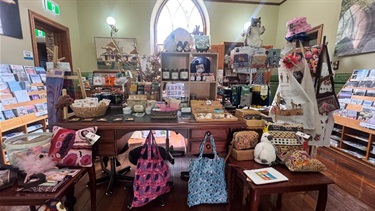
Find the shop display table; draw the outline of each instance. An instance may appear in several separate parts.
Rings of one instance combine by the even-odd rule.
[[[86,172],[94,168],[82,168],[79,173],[70,179],[64,184],[60,187],[54,192],[29,192],[21,191],[17,192],[16,190],[18,187],[17,182],[11,187],[0,191],[0,206],[30,206],[30,210],[36,210],[36,206],[43,205],[45,201],[53,199],[61,200],[65,195],[66,199],[65,204],[69,210],[74,210],[74,205],[76,201],[74,194],[75,184],[84,176]],[[91,206],[91,210],[96,210],[96,195],[95,190],[91,189],[96,187],[93,184],[90,188]],[[92,179],[90,175],[90,180]]]
[[[76,122],[72,122],[67,120],[56,123],[55,125],[76,130],[88,127],[98,126],[97,133],[101,138],[94,144],[94,154],[100,156],[117,156],[118,149],[117,151],[116,141],[122,138],[125,134],[136,131],[147,130],[168,130],[177,132],[188,139],[188,153],[193,154],[198,153],[199,147],[205,133],[209,131],[214,135],[216,146],[219,152],[226,152],[228,146],[232,137],[231,136],[232,132],[246,128],[246,124],[241,121],[226,121],[199,122],[195,121],[193,117],[189,118],[182,118],[179,116],[174,119],[152,119],[149,114],[142,117],[136,117],[133,115],[127,115],[119,114],[121,111],[114,109],[110,109],[105,117],[94,118],[93,120],[88,122],[80,120]],[[208,142],[205,150],[210,150],[211,146]],[[168,152],[169,142],[167,138],[166,142],[167,150]],[[102,118],[106,118],[106,122],[98,121]],[[119,118],[123,119],[119,121],[113,121]],[[133,118],[133,120],[126,120],[129,118]]]
[[[325,210],[327,199],[327,186],[330,184],[334,184],[333,180],[319,172],[290,172],[284,165],[272,166],[290,180],[283,182],[274,183],[259,185],[255,185],[252,181],[247,180],[247,176],[243,172],[244,169],[254,169],[265,168],[266,166],[258,164],[254,161],[237,161],[231,156],[228,161],[228,175],[229,197],[229,209],[230,211],[233,195],[233,191],[235,178],[238,177],[243,181],[249,190],[250,194],[248,196],[251,211],[257,211],[259,207],[262,195],[278,193],[277,208],[281,208],[281,201],[282,193],[287,192],[310,191],[319,191],[319,193],[316,210],[323,211]]]

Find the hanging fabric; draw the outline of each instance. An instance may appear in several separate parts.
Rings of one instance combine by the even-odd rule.
[[[300,42],[302,53],[302,58],[299,63],[295,52],[284,57],[280,62],[280,66],[278,70],[279,81],[279,85],[275,95],[275,97],[270,110],[270,114],[276,122],[297,123],[302,123],[305,130],[319,134],[321,134],[322,130],[318,112],[316,98],[309,67],[308,66],[304,54],[302,43]]]

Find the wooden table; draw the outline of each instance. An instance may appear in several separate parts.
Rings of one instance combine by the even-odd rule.
[[[52,199],[56,199],[61,200],[66,195],[66,205],[69,210],[74,210],[74,205],[76,201],[74,194],[75,185],[85,174],[89,170],[94,168],[82,168],[80,172],[72,178],[67,181],[67,183],[58,188],[56,192],[47,193],[45,192],[25,192],[21,191],[17,192],[16,190],[18,187],[17,182],[11,187],[0,191],[0,206],[30,206],[30,210],[36,210],[35,206],[43,205],[45,201]],[[92,187],[96,188],[94,184],[90,189],[91,205],[91,210],[96,211],[96,196],[95,191],[92,191]]]
[[[333,180],[324,175],[319,172],[291,172],[283,165],[273,166],[279,172],[286,176],[289,180],[285,182],[258,185],[246,180],[247,176],[243,172],[244,169],[254,169],[265,168],[266,166],[258,164],[254,161],[237,161],[231,156],[228,161],[228,165],[229,197],[230,197],[228,206],[230,211],[233,194],[234,180],[237,175],[242,180],[243,180],[250,191],[249,197],[250,211],[257,211],[259,207],[262,195],[269,194],[278,193],[277,208],[281,208],[281,201],[282,193],[287,192],[312,191],[319,191],[319,193],[316,210],[321,211],[325,210],[327,199],[327,186],[330,184],[334,184]]]
[[[55,124],[56,125],[67,128],[76,130],[88,127],[98,126],[97,134],[102,137],[94,144],[94,149],[95,155],[111,157],[112,156],[117,156],[118,152],[116,141],[122,138],[125,134],[136,131],[145,130],[170,130],[179,133],[188,139],[188,152],[192,154],[198,153],[200,144],[206,132],[209,131],[215,136],[215,143],[218,151],[226,151],[232,136],[232,132],[246,128],[246,124],[241,121],[230,121],[226,122],[222,121],[204,122],[198,122],[193,119],[184,119],[179,116],[175,119],[151,119],[150,115],[146,115],[138,118],[132,115],[123,115],[121,110],[112,109],[111,111],[107,112],[107,122],[103,122],[97,121],[98,117],[89,122],[77,121],[79,122],[62,121]],[[125,119],[121,121],[112,121],[117,117],[122,117]],[[205,150],[210,150],[211,146],[208,142]],[[124,120],[130,117],[135,119],[131,121]],[[167,151],[169,151],[168,138],[166,145]]]

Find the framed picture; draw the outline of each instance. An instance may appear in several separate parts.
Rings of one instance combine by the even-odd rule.
[[[366,53],[375,52],[375,45],[373,44],[375,41],[374,35],[375,31],[375,0],[361,1],[363,0],[343,0],[340,13],[340,17],[338,25],[337,37],[336,42],[334,54],[336,56],[343,56],[361,54]]]
[[[138,62],[138,54],[136,50],[136,38],[121,38],[99,37],[95,37],[96,52],[97,62],[98,69],[120,69],[129,70],[136,69]]]
[[[0,34],[3,35],[20,39],[23,39],[21,23],[20,19],[19,4],[18,0],[11,0],[7,1],[0,1]]]

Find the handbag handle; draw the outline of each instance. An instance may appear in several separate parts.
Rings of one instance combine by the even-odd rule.
[[[147,148],[147,159],[149,160],[151,159],[151,155],[153,152],[153,154],[155,158],[159,158],[160,157],[160,153],[157,147],[157,145],[154,137],[153,134],[152,130],[150,130],[145,142],[142,148],[140,155],[140,157],[143,157],[146,150]],[[152,153],[151,152],[152,150]]]
[[[208,131],[207,131],[200,146],[200,150],[199,157],[197,157],[201,159],[203,154],[204,146],[206,142],[207,137],[209,136],[210,137],[210,141],[213,151],[215,160],[217,157],[217,152],[215,142],[212,134]]]

